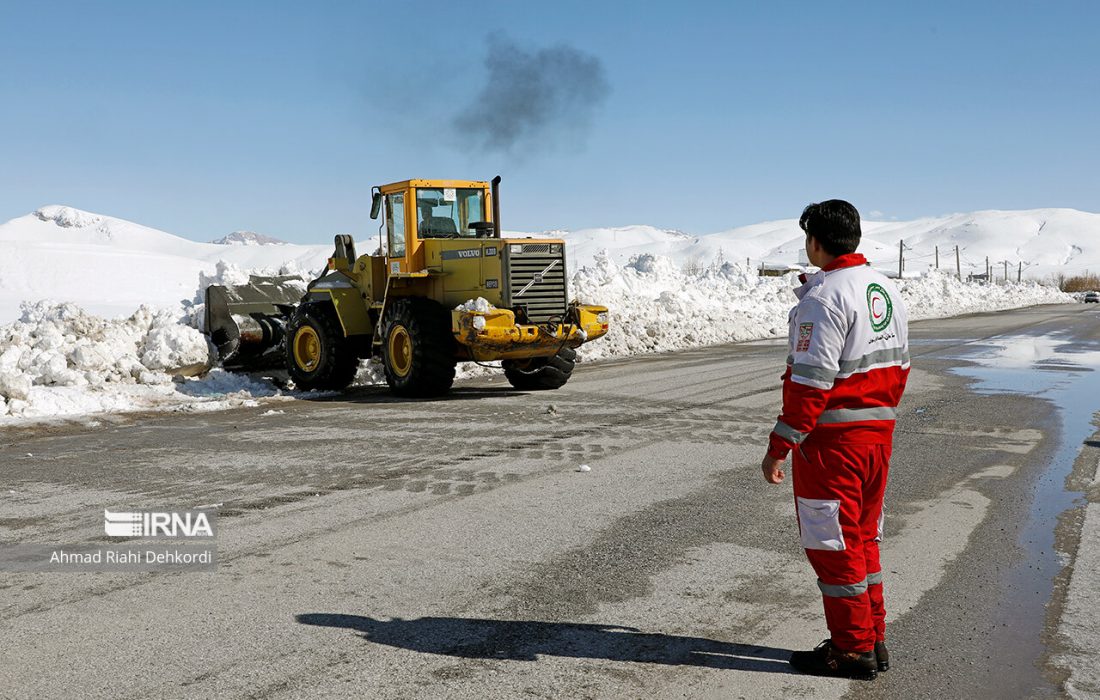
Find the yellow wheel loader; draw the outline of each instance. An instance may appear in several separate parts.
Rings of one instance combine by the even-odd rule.
[[[491,181],[409,180],[372,188],[371,219],[383,217],[378,254],[357,256],[351,236],[338,235],[325,271],[303,290],[289,277],[252,277],[248,285],[207,287],[204,328],[227,369],[260,369],[284,366],[299,389],[343,389],[353,380],[361,358],[379,357],[392,392],[406,396],[431,396],[445,393],[454,381],[456,362],[500,360],[509,383],[521,390],[555,389],[567,383],[576,361],[575,347],[608,333],[608,308],[569,300],[565,245],[561,239],[501,238],[498,176]]]

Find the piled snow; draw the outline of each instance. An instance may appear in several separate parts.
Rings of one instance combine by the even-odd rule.
[[[475,312],[481,314],[485,314],[491,312],[495,308],[485,298],[479,297],[476,299],[471,299],[455,307],[455,310],[469,312]],[[484,316],[476,316],[472,322],[473,328],[478,331],[483,330],[486,326],[486,321]]]
[[[0,366],[0,423],[68,415],[139,410],[206,410],[254,404],[257,398],[284,395],[269,383],[217,370],[195,379],[209,361],[209,349],[201,333],[203,291],[208,284],[245,284],[250,274],[296,275],[304,286],[332,250],[327,246],[201,244],[125,221],[53,205],[0,226],[0,325]],[[756,268],[762,261],[798,263],[804,240],[795,220],[762,224],[700,237],[642,226],[545,233],[567,240],[572,296],[583,302],[607,305],[612,313],[609,334],[579,350],[583,360],[678,350],[712,344],[785,336],[787,313],[794,302],[795,276],[759,277]],[[992,258],[1007,258],[1010,246],[1027,259],[1072,272],[1075,264],[1100,268],[1100,216],[1067,210],[1039,210],[1031,212],[985,212],[904,223],[865,223],[864,254],[886,268],[902,239],[912,252],[937,241],[955,241],[971,249],[990,250]],[[914,320],[1072,300],[1070,296],[1033,283],[994,285],[966,284],[943,272],[899,282]],[[355,381],[360,384],[385,383],[379,363],[363,362]],[[482,297],[461,304],[458,309],[485,314],[494,308]],[[458,377],[481,376],[494,370],[464,362]]]
[[[216,263],[214,271],[209,274],[200,271],[198,275],[199,281],[191,299],[182,301],[180,305],[182,312],[182,322],[199,330],[204,330],[205,316],[205,290],[212,285],[232,286],[248,284],[252,275],[269,277],[274,276],[297,279],[286,279],[285,284],[298,286],[304,295],[309,282],[315,276],[310,271],[301,267],[293,262],[285,264],[276,269],[268,268],[247,270],[237,265],[220,260]]]
[[[43,302],[24,306],[22,320],[0,327],[0,421],[156,408],[177,408],[212,402],[219,408],[275,394],[272,386],[220,371],[211,372],[199,381],[168,373],[184,371],[201,372],[208,367],[210,355],[205,337],[194,328],[181,324],[173,313],[142,307],[127,319],[107,320],[87,313],[75,305]]]
[[[475,299],[471,299],[455,307],[455,310],[467,312],[489,313],[495,308],[487,300],[482,297]]]
[[[211,355],[206,340],[194,326],[196,312],[181,319],[177,312],[143,307],[126,319],[108,320],[89,314],[73,304],[42,302],[24,306],[22,320],[0,327],[0,422],[91,413],[157,409],[206,410],[253,404],[257,398],[283,395],[270,383],[216,370],[197,380],[180,374],[203,370]],[[688,274],[666,257],[640,254],[623,266],[613,262],[609,254],[600,253],[593,266],[580,269],[571,277],[572,294],[583,302],[604,304],[611,309],[611,328],[605,337],[580,348],[582,361],[684,349],[713,344],[785,336],[787,313],[794,302],[795,277],[759,277],[755,270],[729,263]],[[1031,283],[1001,286],[963,283],[944,273],[901,282],[901,289],[914,318],[929,318],[1037,304],[1073,301],[1068,295]],[[199,284],[246,282],[250,271],[220,263],[212,276],[202,275]],[[361,385],[384,384],[384,376],[377,362],[364,362],[355,381]],[[482,297],[455,308],[487,314],[494,307]],[[464,363],[458,377],[484,376],[493,370]]]
[[[694,274],[686,273],[667,258],[644,254],[621,266],[602,253],[593,267],[580,269],[572,278],[573,295],[583,302],[607,305],[612,315],[608,335],[579,348],[581,360],[589,360],[685,349],[705,345],[786,336],[788,311],[797,302],[792,290],[798,283],[793,273],[783,277],[762,277],[742,265],[726,263],[716,269],[711,265]],[[1029,282],[1005,285],[984,285],[962,282],[940,271],[920,279],[900,281],[899,285],[912,319],[925,319],[1043,304],[1073,302],[1073,298],[1054,289]]]
[[[579,355],[586,360],[659,352],[780,335],[786,332],[787,313],[795,301],[790,278],[761,277],[741,265],[727,263],[716,271],[706,270],[696,275],[685,273],[668,258],[643,253],[622,267],[611,260],[610,254],[599,254],[593,267],[581,269],[574,274],[571,289],[573,296],[585,303],[597,303],[609,307],[611,317],[609,332],[602,338],[582,346]]]
[[[1071,303],[1075,301],[1074,296],[1060,292],[1055,288],[1028,281],[1017,283],[991,285],[961,282],[953,275],[940,271],[934,271],[921,278],[903,280],[899,284],[910,311],[910,317],[915,320],[947,317],[971,313],[995,311],[1044,304]]]

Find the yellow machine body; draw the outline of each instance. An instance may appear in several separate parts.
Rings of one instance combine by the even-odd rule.
[[[565,244],[561,239],[498,238],[493,227],[493,193],[489,182],[479,181],[413,179],[377,187],[386,215],[381,234],[387,254],[355,256],[351,237],[338,235],[335,254],[329,260],[329,273],[310,284],[305,301],[331,300],[346,337],[369,338],[375,352],[382,352],[377,330],[387,304],[400,297],[424,297],[452,310],[452,331],[457,342],[458,359],[484,361],[552,356],[564,346],[575,347],[606,334],[608,327],[607,307],[580,304],[568,298]],[[483,311],[455,309],[481,297],[493,307]],[[476,233],[466,227],[479,221]]]

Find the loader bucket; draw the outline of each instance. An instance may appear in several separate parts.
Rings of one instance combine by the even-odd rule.
[[[298,276],[250,276],[249,284],[228,286],[212,285],[206,288],[205,299],[204,331],[216,348],[222,365],[227,368],[259,369],[281,367],[285,362],[282,344],[287,317],[305,293],[305,285]]]

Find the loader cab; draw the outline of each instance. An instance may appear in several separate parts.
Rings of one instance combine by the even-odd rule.
[[[486,221],[485,213],[486,193],[480,188],[434,188],[422,187],[416,189],[415,204],[417,211],[417,233],[419,238],[468,238],[477,237],[479,233],[478,229],[471,228],[471,224]]]
[[[385,220],[386,269],[388,274],[415,272],[425,269],[424,242],[432,239],[483,238],[495,235],[491,220],[493,210],[489,182],[438,180],[408,180],[379,187],[378,191]]]

